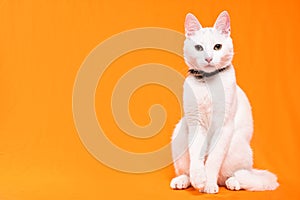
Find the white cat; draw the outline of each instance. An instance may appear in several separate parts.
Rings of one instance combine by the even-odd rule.
[[[176,176],[171,180],[170,187],[174,189],[185,189],[191,185],[199,191],[207,193],[217,193],[219,189],[218,185],[224,185],[231,190],[237,190],[244,189],[252,191],[273,190],[279,186],[276,175],[264,170],[253,169],[253,164],[252,151],[249,143],[251,139],[253,131],[253,125],[251,108],[248,100],[245,94],[242,90],[236,83],[235,72],[231,62],[233,57],[233,47],[232,40],[230,36],[230,21],[228,13],[225,11],[220,14],[212,28],[203,28],[193,14],[187,14],[185,24],[186,39],[184,43],[184,57],[190,73],[186,79],[184,85],[183,103],[184,109],[184,116],[177,125],[172,136],[172,151]]]

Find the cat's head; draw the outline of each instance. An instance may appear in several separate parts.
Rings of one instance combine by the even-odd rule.
[[[197,19],[193,14],[187,14],[185,22],[185,31],[186,39],[184,43],[184,56],[186,64],[188,65],[190,69],[194,69],[201,70],[207,72],[211,72],[217,69],[225,67],[228,65],[230,65],[233,57],[233,45],[232,40],[230,36],[230,19],[228,13],[224,10],[218,17],[213,27],[203,28]]]

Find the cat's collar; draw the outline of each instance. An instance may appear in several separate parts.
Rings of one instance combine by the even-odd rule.
[[[207,72],[200,70],[193,69],[189,69],[188,72],[194,76],[195,78],[200,79],[208,78],[213,76],[223,71],[224,71],[230,67],[232,65],[228,65],[228,66],[221,68],[211,72]]]

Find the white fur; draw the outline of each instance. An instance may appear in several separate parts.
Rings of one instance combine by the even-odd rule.
[[[233,45],[230,36],[230,24],[228,12],[222,12],[219,16],[213,28],[203,28],[198,21],[192,14],[188,14],[185,22],[186,38],[184,45],[184,55],[186,63],[190,69],[198,69],[209,72],[231,65],[228,69],[219,73],[213,77],[203,80],[196,79],[193,75],[187,77],[184,84],[184,93],[183,97],[184,107],[184,116],[177,125],[172,136],[172,150],[174,161],[175,172],[177,176],[170,183],[171,188],[176,189],[185,189],[191,185],[195,188],[202,192],[209,193],[217,193],[219,189],[217,185],[224,185],[231,190],[237,190],[244,189],[252,191],[273,190],[278,187],[277,176],[267,171],[253,169],[253,161],[250,143],[253,131],[253,125],[251,108],[248,100],[245,94],[240,87],[236,85],[235,72],[231,63],[233,56]],[[220,127],[213,127],[212,131],[220,133],[217,138],[208,134],[214,119],[212,113],[224,118]],[[194,48],[197,44],[203,46],[203,51],[199,51]],[[214,50],[215,44],[222,44],[221,50]],[[222,92],[211,91],[220,88],[217,84],[222,83]],[[209,63],[204,59],[210,56],[213,60]]]

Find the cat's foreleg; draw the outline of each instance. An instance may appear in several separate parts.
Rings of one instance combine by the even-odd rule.
[[[213,138],[210,142],[209,150],[207,159],[205,163],[206,181],[205,188],[204,186],[203,192],[208,193],[218,193],[219,189],[218,185],[217,184],[218,176],[222,163],[227,152],[229,147],[233,132],[233,125],[232,123],[228,123],[223,126],[219,131],[221,131],[219,133],[215,132]]]
[[[173,133],[172,138],[172,155],[174,163],[174,166],[176,177],[173,178],[170,183],[170,187],[173,189],[185,189],[190,186],[190,182],[189,171],[190,162],[188,148],[188,127],[185,118],[183,117],[176,126]]]
[[[206,177],[204,163],[207,144],[206,145],[206,140],[207,134],[205,128],[200,125],[196,125],[192,126],[189,126],[189,144],[190,166],[190,179],[192,186],[196,189],[201,190],[205,187]]]

